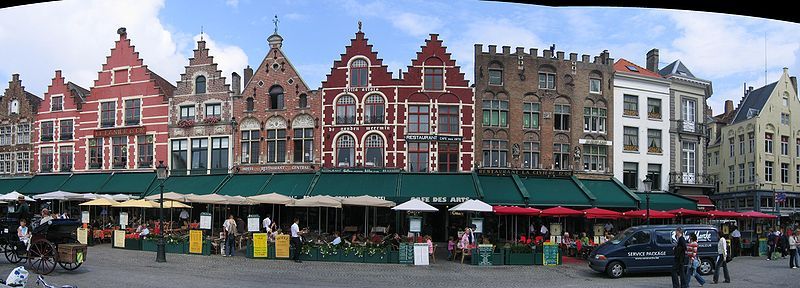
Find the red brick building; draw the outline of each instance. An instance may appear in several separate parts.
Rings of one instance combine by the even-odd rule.
[[[88,90],[71,82],[66,82],[61,71],[57,70],[39,107],[35,126],[39,128],[34,130],[33,141],[35,145],[34,154],[34,168],[38,173],[61,172],[72,172],[77,163],[81,170],[85,168],[84,161],[78,161],[73,157],[78,150],[85,150],[78,143],[77,131],[81,129],[80,114],[82,105],[89,93]]]
[[[249,66],[244,73],[244,88],[239,95],[235,90],[233,99],[234,114],[238,123],[238,130],[234,133],[238,139],[234,146],[235,155],[234,170],[241,173],[293,171],[312,171],[319,167],[319,148],[320,130],[319,126],[320,100],[317,91],[310,89],[281,49],[283,38],[276,31],[267,39],[270,48],[255,72]]]
[[[323,167],[328,168],[395,168],[413,172],[449,172],[470,171],[473,163],[473,133],[474,97],[468,82],[436,34],[432,34],[400,79],[395,79],[359,29],[341,58],[337,60],[322,87],[324,122],[322,145]]]
[[[151,170],[162,160],[166,166],[168,158],[168,101],[176,87],[152,71],[145,65],[127,37],[125,28],[119,28],[119,38],[98,75],[80,112],[80,120],[81,128],[77,130],[78,144],[81,149],[76,149],[74,170],[134,170],[138,169]]]
[[[39,97],[26,91],[18,74],[13,74],[7,88],[0,98],[0,176],[7,175],[28,175],[36,170],[32,168],[33,146],[31,136],[35,119],[41,100]]]

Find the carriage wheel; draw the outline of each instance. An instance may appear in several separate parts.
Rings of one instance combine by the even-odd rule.
[[[6,258],[9,262],[14,263],[18,263],[23,259],[20,255],[20,250],[23,250],[25,244],[22,242],[18,242],[16,243],[8,243],[4,245],[3,246],[3,251]]]
[[[82,265],[83,262],[78,263],[58,262],[59,266],[60,266],[65,269],[70,271],[74,270],[78,268]],[[77,239],[73,238],[64,238],[62,243],[79,243]]]
[[[56,263],[56,247],[50,242],[45,239],[37,239],[32,242],[28,255],[28,266],[36,273],[42,275],[46,275],[50,273],[55,269]]]

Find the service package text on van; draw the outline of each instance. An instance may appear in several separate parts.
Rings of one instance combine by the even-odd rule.
[[[666,251],[648,251],[644,252],[628,252],[628,256],[631,257],[637,257],[656,256],[666,256]]]

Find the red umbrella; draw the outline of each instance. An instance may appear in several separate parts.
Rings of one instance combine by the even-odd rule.
[[[517,215],[532,216],[536,216],[540,214],[542,210],[530,207],[506,206],[493,206],[493,210],[496,214],[501,215]]]
[[[742,217],[740,213],[732,211],[725,211],[713,210],[707,212],[710,217],[713,218],[733,218]]]
[[[549,208],[541,211],[540,217],[541,216],[556,217],[579,216],[583,216],[583,213],[580,211],[572,209],[559,206],[551,208]]]
[[[654,210],[650,210],[649,215],[651,219],[664,219],[675,218],[676,216],[670,213],[662,211]],[[630,210],[632,211],[623,212],[623,217],[630,218],[641,218],[643,219],[647,217],[647,210]]]
[[[775,215],[773,215],[767,214],[755,211],[751,211],[747,212],[741,213],[741,217],[750,218],[765,218],[774,219],[779,217]]]
[[[617,219],[622,217],[622,213],[595,207],[587,209],[581,211],[587,219]]]
[[[671,210],[665,212],[669,213],[682,217],[705,217],[709,216],[708,212],[699,211],[682,208]]]

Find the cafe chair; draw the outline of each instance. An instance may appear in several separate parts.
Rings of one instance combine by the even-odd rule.
[[[468,248],[466,248],[462,249],[461,256],[461,262],[463,265],[465,257],[468,256],[471,258],[472,256],[472,245],[469,245]]]

